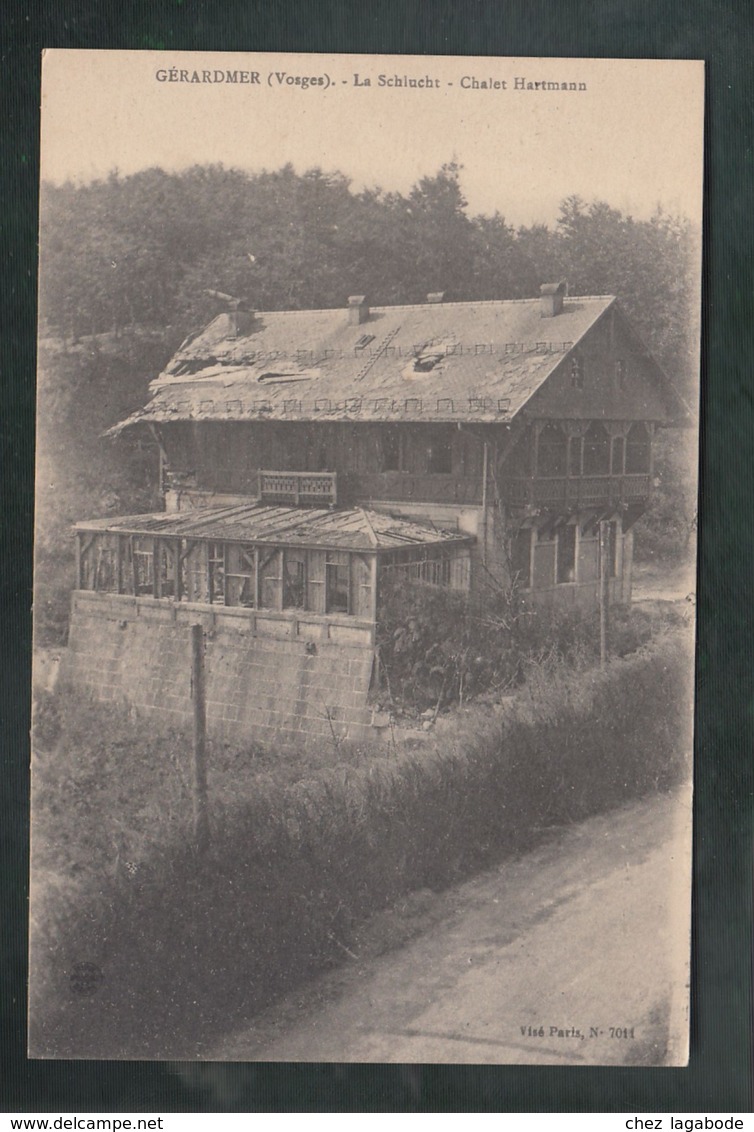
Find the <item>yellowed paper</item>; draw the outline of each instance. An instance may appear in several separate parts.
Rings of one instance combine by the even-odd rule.
[[[48,50],[43,65],[30,1018],[30,1056],[64,1058],[684,1066],[688,1053],[694,585],[704,70],[694,61],[78,51]]]

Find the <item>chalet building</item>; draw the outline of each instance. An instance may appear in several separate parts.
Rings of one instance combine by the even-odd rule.
[[[128,627],[146,620],[176,628],[200,619],[217,640],[217,626],[232,626],[235,643],[244,638],[232,695],[219,674],[226,660],[217,659],[216,716],[225,731],[255,733],[315,731],[314,718],[353,735],[364,720],[381,583],[388,573],[476,594],[514,583],[523,600],[589,606],[597,601],[602,571],[614,601],[630,601],[633,526],[648,504],[652,488],[652,442],[658,427],[682,423],[684,408],[612,296],[569,297],[563,283],[543,286],[537,300],[446,303],[442,294],[429,294],[425,304],[371,308],[364,296],[351,296],[346,310],[255,312],[236,300],[203,331],[187,339],[151,388],[150,402],[110,432],[138,429],[158,447],[165,511],[155,514],[78,523],[78,566],[72,638],[89,676],[98,650],[87,643],[97,618],[124,625],[107,657],[112,681],[83,679],[105,699],[129,690],[121,648]],[[185,690],[159,692],[155,674],[131,701],[170,711],[170,694],[185,708]],[[270,686],[270,641],[285,649],[290,687]],[[269,688],[268,712],[243,691],[249,666],[259,669],[249,686]],[[160,634],[145,632],[139,647],[154,656]],[[333,702],[324,712],[311,706],[329,695]],[[291,708],[276,720],[273,699]]]

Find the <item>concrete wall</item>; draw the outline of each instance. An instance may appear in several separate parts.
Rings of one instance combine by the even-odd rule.
[[[298,616],[199,606],[142,598],[74,591],[69,642],[61,667],[60,686],[71,686],[102,702],[125,703],[145,715],[192,726],[190,626],[200,622],[204,627],[208,733],[211,738],[233,742],[252,740],[280,747],[332,741],[333,730],[338,739],[363,740],[373,734],[367,700],[373,661],[372,626],[352,618],[324,618],[304,613]]]

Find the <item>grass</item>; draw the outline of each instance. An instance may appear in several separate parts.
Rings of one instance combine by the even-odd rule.
[[[464,717],[417,751],[326,746],[284,759],[252,747],[243,750],[211,749],[209,850],[198,857],[190,840],[190,747],[184,735],[169,731],[146,738],[133,719],[79,704],[66,704],[59,720],[50,708],[34,773],[35,810],[31,1034],[34,1053],[50,1056],[200,1057],[205,1043],[268,1004],[276,995],[357,950],[360,927],[369,916],[419,889],[441,889],[508,853],[523,851],[542,829],[579,819],[676,782],[688,772],[692,661],[687,633],[674,632],[604,669],[577,672],[556,661],[530,665],[524,691],[504,714],[475,720]],[[82,963],[97,977],[81,980]]]

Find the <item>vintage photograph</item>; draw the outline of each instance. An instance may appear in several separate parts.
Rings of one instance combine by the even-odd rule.
[[[32,1058],[675,1066],[688,1062],[692,779],[704,70],[699,61],[240,54],[62,50],[47,51],[43,64],[34,629],[29,1054]]]

